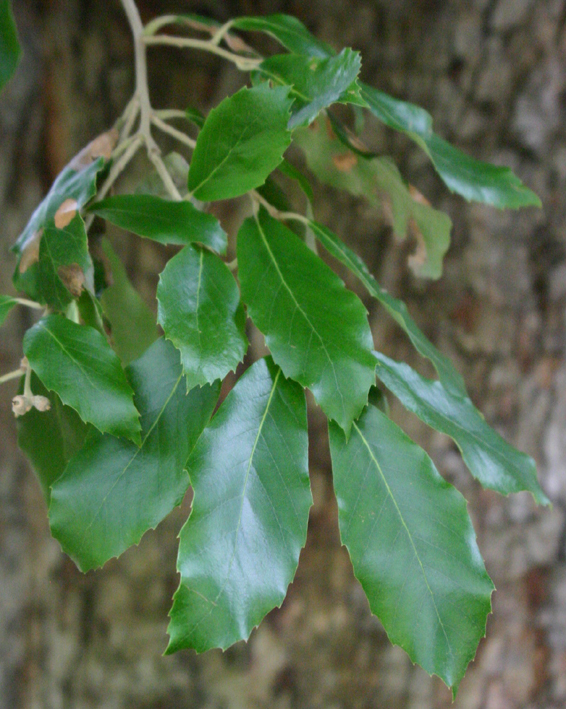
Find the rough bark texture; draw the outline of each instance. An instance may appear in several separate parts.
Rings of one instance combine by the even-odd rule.
[[[240,13],[294,12],[325,40],[363,50],[365,80],[431,110],[438,132],[478,157],[510,165],[541,196],[545,209],[503,214],[487,207],[469,206],[446,192],[422,155],[405,140],[375,126],[367,131],[371,144],[398,159],[406,176],[435,204],[449,211],[455,223],[444,279],[433,284],[413,280],[406,269],[407,245],[395,245],[368,207],[342,196],[319,202],[317,217],[352,238],[386,287],[404,297],[429,336],[456,361],[486,418],[522,449],[536,457],[544,487],[554,501],[554,510],[536,510],[527,495],[503,499],[473,484],[452,444],[394,408],[394,413],[408,431],[432,453],[441,471],[468,496],[481,547],[498,589],[486,639],[460,688],[456,706],[462,709],[560,708],[566,704],[566,257],[566,2],[562,0],[367,0],[300,3],[291,1],[140,2],[147,18],[161,10],[208,11],[221,20]],[[2,386],[0,412],[0,708],[36,709],[283,708],[436,709],[451,706],[448,690],[410,663],[402,651],[390,646],[377,620],[373,619],[338,539],[323,420],[313,415],[312,479],[316,502],[298,575],[281,610],[273,612],[248,644],[198,657],[189,651],[164,659],[166,615],[174,587],[175,536],[184,515],[179,512],[120,559],[82,577],[49,536],[40,489],[15,443],[15,427],[8,407],[14,386]],[[0,105],[0,288],[7,293],[13,262],[7,250],[58,170],[82,145],[110,125],[128,100],[132,85],[131,42],[118,2],[18,0],[14,5],[26,56]],[[164,107],[189,104],[206,108],[241,80],[214,58],[155,50],[155,103]],[[118,245],[143,294],[152,300],[157,273],[166,256],[162,248],[132,241]],[[2,328],[0,344],[0,372],[18,366],[21,336],[32,320],[20,311]],[[416,361],[408,345],[378,308],[371,308],[375,336],[389,354]]]

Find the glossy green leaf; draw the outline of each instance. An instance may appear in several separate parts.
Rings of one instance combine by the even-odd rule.
[[[368,598],[371,610],[381,621],[391,641],[404,649],[410,657],[430,674],[436,674],[455,692],[485,630],[493,585],[486,572],[477,544],[464,497],[440,476],[427,454],[407,437],[402,430],[375,407],[369,406],[354,427],[348,443],[339,427],[331,422],[329,427],[334,483],[338,503],[341,540],[348,549],[356,575]]]
[[[425,109],[410,103],[396,99],[377,89],[360,82],[361,94],[371,111],[376,117],[390,128],[426,139],[432,135],[432,117]]]
[[[321,110],[336,102],[348,102],[350,98],[358,95],[358,88],[355,82],[361,67],[361,58],[359,53],[347,48],[334,57],[324,59],[291,54],[275,55],[262,62],[257,71],[275,84],[291,87],[289,95],[295,99],[292,109],[292,115],[287,126],[291,129],[311,123]]]
[[[539,504],[550,504],[537,482],[536,467],[533,459],[515,449],[490,427],[468,397],[459,396],[446,390],[440,381],[434,381],[424,378],[406,364],[397,362],[380,353],[374,352],[377,362],[377,376],[405,407],[433,428],[451,437],[459,447],[466,465],[483,486],[503,494],[528,490]]]
[[[450,360],[437,349],[424,335],[410,315],[406,306],[402,301],[392,296],[380,286],[376,279],[372,276],[362,259],[349,248],[330,230],[317,222],[311,221],[310,226],[316,236],[329,253],[346,266],[363,284],[369,293],[380,302],[391,316],[407,334],[417,351],[432,362],[445,388],[456,395],[467,396],[465,384],[463,379]]]
[[[135,194],[137,195],[117,195],[95,203],[90,210],[99,216],[128,231],[164,244],[184,245],[195,242],[202,243],[225,255],[227,246],[227,236],[215,216],[200,211],[187,201],[176,202],[151,195]]]
[[[305,395],[300,386],[285,377],[269,358],[257,362],[241,377],[201,437],[188,461],[188,468],[194,492],[193,507],[189,519],[181,531],[178,564],[181,580],[171,612],[169,654],[185,647],[201,652],[215,647],[226,648],[240,639],[246,639],[267,613],[283,601],[296,570],[301,549],[305,544],[309,509],[312,503],[308,472],[308,440]]]
[[[95,195],[98,176],[108,162],[101,156],[93,160],[91,144],[82,151],[63,169],[54,182],[48,194],[34,212],[25,228],[12,248],[17,257],[17,264],[14,276],[14,285],[35,300],[41,300],[41,292],[38,275],[39,250],[44,228],[48,225],[52,226],[57,211],[65,200],[75,200],[77,209],[81,208]]]
[[[361,83],[361,95],[371,112],[380,120],[393,129],[407,133],[428,155],[439,175],[451,191],[459,194],[468,200],[482,202],[500,208],[518,208],[528,206],[542,206],[539,197],[524,185],[509,168],[494,165],[476,160],[448,143],[432,131],[432,118],[426,111],[409,103],[397,100],[378,90]]]
[[[249,89],[245,87],[232,96],[227,98],[210,112],[197,140],[189,173],[189,189],[194,196],[203,201],[219,200],[239,196],[264,183],[267,177],[281,161],[284,152],[291,142],[291,134],[287,129],[292,101],[288,96],[288,87],[270,89],[266,84]]]
[[[0,0],[0,92],[11,77],[16,69],[20,58],[21,52],[15,23],[11,8],[11,4],[10,0]]]
[[[157,331],[156,318],[129,280],[124,267],[108,240],[103,240],[102,246],[111,268],[111,285],[101,294],[101,301],[104,312],[111,325],[111,338],[114,349],[124,364],[127,364],[140,356],[157,338]]]
[[[375,361],[370,352],[372,340],[364,306],[356,295],[345,289],[344,284],[325,263],[304,245],[298,237],[262,209],[258,218],[246,219],[238,235],[238,264],[242,296],[251,318],[266,337],[266,342],[275,360],[287,376],[310,388],[317,401],[328,416],[336,421],[347,431],[366,403],[369,389],[375,380]]]
[[[4,322],[8,315],[18,302],[15,298],[8,296],[0,295],[0,327]]]
[[[75,299],[79,298],[85,285],[91,290],[93,289],[93,266],[88,247],[88,241],[84,223],[78,212],[68,225],[60,229],[56,228],[52,222],[45,226],[39,245],[39,258],[38,275],[42,301],[55,310],[63,310]]]
[[[31,387],[34,394],[48,397],[52,407],[47,411],[41,412],[33,408],[23,416],[17,418],[18,445],[29,459],[41,485],[46,501],[49,505],[51,492],[50,487],[62,474],[70,460],[84,444],[87,434],[93,430],[91,426],[84,423],[72,408],[64,405],[56,394],[47,390],[36,376],[31,376]]]
[[[64,403],[76,410],[83,421],[91,423],[102,432],[107,432],[139,442],[140,437],[139,415],[133,403],[133,393],[117,356],[109,346],[104,336],[91,327],[79,325],[59,315],[48,315],[27,331],[23,343],[23,348],[31,367],[48,390],[56,392]]]
[[[53,486],[49,513],[52,533],[83,571],[98,567],[139,541],[147,530],[156,526],[182,499],[190,482],[185,467],[188,456],[209,420],[219,395],[219,383],[187,392],[177,350],[161,338],[138,360],[128,367],[128,375],[135,393],[135,402],[141,414],[142,438],[140,447],[129,441],[98,433],[90,436],[84,446],[70,461],[64,473]]]
[[[217,379],[222,379],[242,361],[247,347],[245,331],[245,315],[236,282],[228,268],[219,257],[202,247],[189,245],[169,261],[161,276],[157,292],[158,304],[158,321],[163,328],[165,335],[181,351],[181,359],[189,389]]]
[[[447,215],[432,208],[418,192],[406,185],[393,161],[387,157],[362,159],[344,147],[341,141],[330,136],[324,125],[323,121],[319,120],[308,128],[294,132],[294,140],[305,153],[309,168],[321,182],[363,197],[389,215],[395,236],[402,240],[409,232],[417,241],[417,251],[409,260],[410,267],[421,277],[438,278],[442,275],[442,260],[450,244],[451,220]]]
[[[290,51],[296,54],[320,58],[325,58],[335,55],[334,51],[329,45],[313,36],[299,20],[293,16],[282,14],[274,14],[261,17],[243,17],[235,19],[232,24],[232,28],[248,31],[258,31],[270,35]]]

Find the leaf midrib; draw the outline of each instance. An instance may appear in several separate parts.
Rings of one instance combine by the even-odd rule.
[[[329,353],[324,341],[297,300],[292,290],[285,279],[280,269],[276,258],[268,242],[257,215],[255,215],[255,219],[260,236],[279,276],[282,284],[289,294],[295,304],[296,308],[302,315],[309,326],[313,335],[314,333],[320,342],[333,373],[336,386],[336,390],[340,396],[342,407],[342,411],[344,414],[344,398],[341,389],[339,385],[334,363]]]
[[[380,475],[387,492],[396,510],[402,525],[412,546],[415,556],[420,566],[424,581],[431,598],[439,623],[444,635],[450,655],[454,658],[454,654],[443,622],[440,615],[433,593],[428,581],[424,567],[413,539],[413,537],[394,496],[381,467],[369,443],[354,420],[353,426],[358,433],[364,445],[367,449],[370,457],[374,463],[378,472]]]

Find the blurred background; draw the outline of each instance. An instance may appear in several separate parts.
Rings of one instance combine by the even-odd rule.
[[[453,240],[441,281],[417,281],[406,266],[413,244],[396,244],[379,215],[365,203],[317,186],[316,216],[350,242],[388,290],[403,297],[426,334],[458,364],[476,404],[507,439],[536,458],[542,483],[555,506],[536,510],[528,494],[506,499],[479,488],[466,471],[453,443],[392,404],[392,416],[432,455],[441,473],[467,495],[481,550],[497,587],[487,635],[459,690],[457,709],[560,709],[566,705],[566,8],[565,0],[295,0],[139,0],[144,21],[164,12],[199,12],[223,21],[240,14],[292,13],[337,50],[347,45],[362,51],[364,80],[398,97],[421,104],[433,114],[436,131],[476,157],[508,165],[541,197],[545,208],[504,213],[450,196],[423,155],[410,141],[369,121],[364,136],[371,147],[395,158],[405,176],[437,207],[448,211],[454,223]],[[82,576],[50,537],[40,488],[16,443],[16,427],[9,408],[15,382],[0,390],[0,709],[370,709],[440,709],[451,706],[450,693],[391,644],[369,608],[339,542],[324,419],[312,410],[311,471],[315,502],[297,576],[282,607],[270,614],[248,643],[198,656],[189,650],[165,659],[167,613],[175,586],[176,536],[188,508],[187,503],[134,548],[101,570]],[[14,260],[8,250],[58,172],[82,146],[112,125],[133,92],[131,34],[118,0],[14,0],[14,9],[24,51],[23,61],[0,101],[0,293],[10,293]],[[194,106],[206,111],[244,80],[216,56],[157,47],[149,51],[153,104],[160,108]],[[172,251],[118,232],[110,235],[138,289],[154,311],[157,275]],[[429,373],[379,307],[367,302],[377,347]],[[32,322],[30,313],[17,309],[0,331],[0,372],[9,372],[19,364],[22,334]],[[215,207],[226,228],[234,230],[245,206],[236,202]],[[267,53],[275,46],[262,39],[256,46]]]

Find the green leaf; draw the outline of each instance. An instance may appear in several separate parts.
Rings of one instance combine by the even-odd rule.
[[[440,381],[434,381],[424,378],[407,365],[393,360],[378,352],[373,352],[378,361],[377,376],[405,407],[433,428],[451,437],[461,450],[464,461],[476,479],[485,487],[504,494],[526,490],[531,492],[537,503],[550,504],[538,483],[535,464],[532,458],[518,451],[508,443],[488,425],[468,397],[459,396],[446,390]]]
[[[139,415],[133,403],[133,393],[116,354],[112,351],[103,335],[91,327],[78,325],[59,315],[48,315],[27,331],[23,343],[23,348],[32,369],[47,388],[56,392],[64,403],[76,410],[83,421],[91,423],[101,431],[128,438],[138,443],[140,439]]]
[[[448,143],[437,135],[433,133],[426,143],[427,152],[440,176],[451,191],[459,194],[469,201],[483,202],[501,209],[516,209],[529,206],[542,207],[540,199],[535,193],[526,187],[511,169],[476,160]]]
[[[493,585],[486,572],[467,511],[465,498],[440,476],[427,454],[407,437],[400,428],[375,407],[370,406],[354,426],[348,443],[341,429],[331,422],[329,428],[334,481],[338,504],[341,540],[348,549],[356,575],[368,598],[371,610],[381,621],[392,643],[401,646],[411,658],[429,673],[438,675],[455,693],[480,640],[484,636]]]
[[[169,261],[161,276],[157,291],[158,305],[158,321],[163,328],[165,335],[180,351],[188,389],[218,379],[222,379],[242,361],[247,347],[245,331],[245,315],[236,282],[226,265],[214,254],[202,247],[189,245]]]
[[[325,58],[335,55],[334,50],[327,44],[313,36],[299,20],[293,16],[282,14],[275,14],[262,17],[241,17],[233,21],[232,27],[246,31],[258,31],[268,34],[278,41],[291,52],[312,57]]]
[[[186,120],[194,124],[200,129],[204,126],[205,120],[205,116],[198,109],[191,107],[185,108],[185,114]]]
[[[401,240],[410,232],[417,241],[417,251],[409,260],[409,265],[419,277],[439,278],[442,273],[442,261],[450,243],[451,221],[447,215],[432,208],[421,194],[405,184],[396,165],[387,157],[364,159],[344,147],[341,141],[331,137],[325,127],[323,122],[319,120],[308,128],[296,131],[294,135],[295,141],[306,155],[308,167],[320,181],[339,189],[345,190],[356,196],[362,196],[389,215],[395,237]]]
[[[289,129],[311,123],[321,110],[336,102],[346,103],[359,92],[355,83],[361,67],[361,58],[359,53],[347,48],[337,56],[323,59],[292,54],[271,56],[258,67],[258,71],[276,84],[291,87],[289,95],[295,99],[292,109],[292,115],[288,125]]]
[[[312,203],[314,200],[314,196],[312,188],[308,180],[305,175],[297,169],[297,168],[284,158],[278,167],[278,170],[287,177],[297,182],[308,200]]]
[[[524,185],[509,168],[494,165],[473,159],[444,140],[432,131],[432,118],[426,111],[412,104],[397,100],[370,86],[360,83],[362,98],[372,113],[380,120],[393,129],[404,132],[427,153],[439,175],[451,191],[459,194],[468,200],[482,202],[502,209],[507,208],[515,209],[527,206],[542,206],[539,197]]]
[[[31,387],[34,394],[48,397],[52,407],[47,411],[41,412],[33,408],[23,416],[17,418],[18,445],[29,459],[41,485],[47,504],[49,504],[52,484],[61,476],[69,461],[83,445],[88,433],[92,431],[92,426],[84,423],[73,409],[64,405],[56,394],[47,390],[36,376],[32,374]]]
[[[6,319],[6,318],[13,308],[19,302],[15,298],[8,296],[0,295],[0,327]]]
[[[85,284],[91,291],[93,287],[93,265],[88,249],[88,241],[84,223],[78,212],[68,225],[60,229],[56,228],[52,222],[45,227],[39,246],[39,263],[38,274],[42,300],[53,309],[61,311],[65,309],[73,300],[79,298]]]
[[[16,27],[11,8],[10,0],[0,0],[0,92],[14,73],[20,59],[21,51],[18,39]]]
[[[310,388],[315,398],[327,415],[348,430],[367,402],[368,390],[375,380],[375,361],[370,352],[372,340],[364,306],[355,294],[345,289],[344,284],[329,267],[302,243],[298,237],[261,209],[257,219],[251,218],[245,221],[238,235],[238,266],[243,299],[254,322],[265,335],[267,344],[275,360],[287,376]]]
[[[217,400],[220,388],[219,383],[186,392],[178,353],[170,343],[160,339],[138,360],[128,367],[128,375],[135,392],[135,402],[141,414],[142,438],[140,448],[131,442],[97,432],[89,437],[85,445],[70,461],[64,473],[53,486],[49,513],[52,533],[60,542],[64,551],[72,557],[83,571],[98,567],[138,542],[147,530],[156,526],[182,499],[190,482],[185,467],[188,456],[209,420]]]
[[[74,201],[76,210],[79,210],[95,195],[98,175],[106,167],[108,160],[102,155],[110,153],[115,136],[111,131],[100,136],[82,150],[59,174],[46,197],[36,209],[25,228],[11,250],[17,255],[17,265],[13,280],[16,288],[23,291],[34,300],[41,300],[41,294],[38,273],[39,250],[44,228],[48,225],[53,226],[52,221],[62,204],[68,200],[69,205]],[[67,214],[72,215],[72,208],[67,208]]]
[[[200,242],[223,254],[227,251],[227,236],[215,216],[200,211],[187,201],[175,202],[151,195],[136,194],[112,196],[94,204],[89,210],[123,229],[164,244],[184,245],[195,242]]]
[[[232,96],[225,99],[210,113],[198,137],[189,173],[189,189],[194,196],[203,201],[225,199],[239,196],[264,183],[267,177],[281,161],[284,152],[291,142],[291,135],[287,128],[292,100],[288,96],[288,88],[282,87],[271,89],[266,84],[249,89],[245,87]]]
[[[425,140],[432,135],[432,117],[427,111],[420,107],[410,103],[396,99],[381,91],[360,81],[361,94],[373,114],[381,121],[389,127],[398,131],[416,135]]]
[[[312,503],[308,472],[308,440],[305,398],[300,386],[284,378],[280,369],[269,358],[256,362],[239,380],[198,442],[187,464],[194,492],[192,513],[181,531],[178,565],[182,580],[174,598],[169,629],[170,641],[167,654],[188,647],[201,652],[216,647],[225,648],[248,636],[270,610],[280,605],[295,574],[301,549],[305,544],[309,509]]]
[[[105,334],[104,317],[104,311],[99,299],[87,290],[83,290],[81,295],[77,302],[78,310],[81,322],[86,325],[94,328],[104,335]]]
[[[327,228],[313,221],[308,223],[316,236],[329,253],[346,266],[363,284],[370,294],[380,302],[391,316],[407,334],[417,351],[432,362],[445,388],[452,393],[462,396],[467,396],[464,380],[450,360],[437,349],[424,335],[410,315],[406,306],[402,301],[393,297],[384,289],[379,284],[369,271],[362,259],[350,249],[334,234]]]
[[[104,312],[110,322],[112,343],[116,352],[124,364],[131,362],[142,354],[157,338],[157,329],[155,316],[131,284],[121,261],[116,254],[108,240],[103,240],[102,246],[111,268],[112,284],[102,293],[101,300]]]

